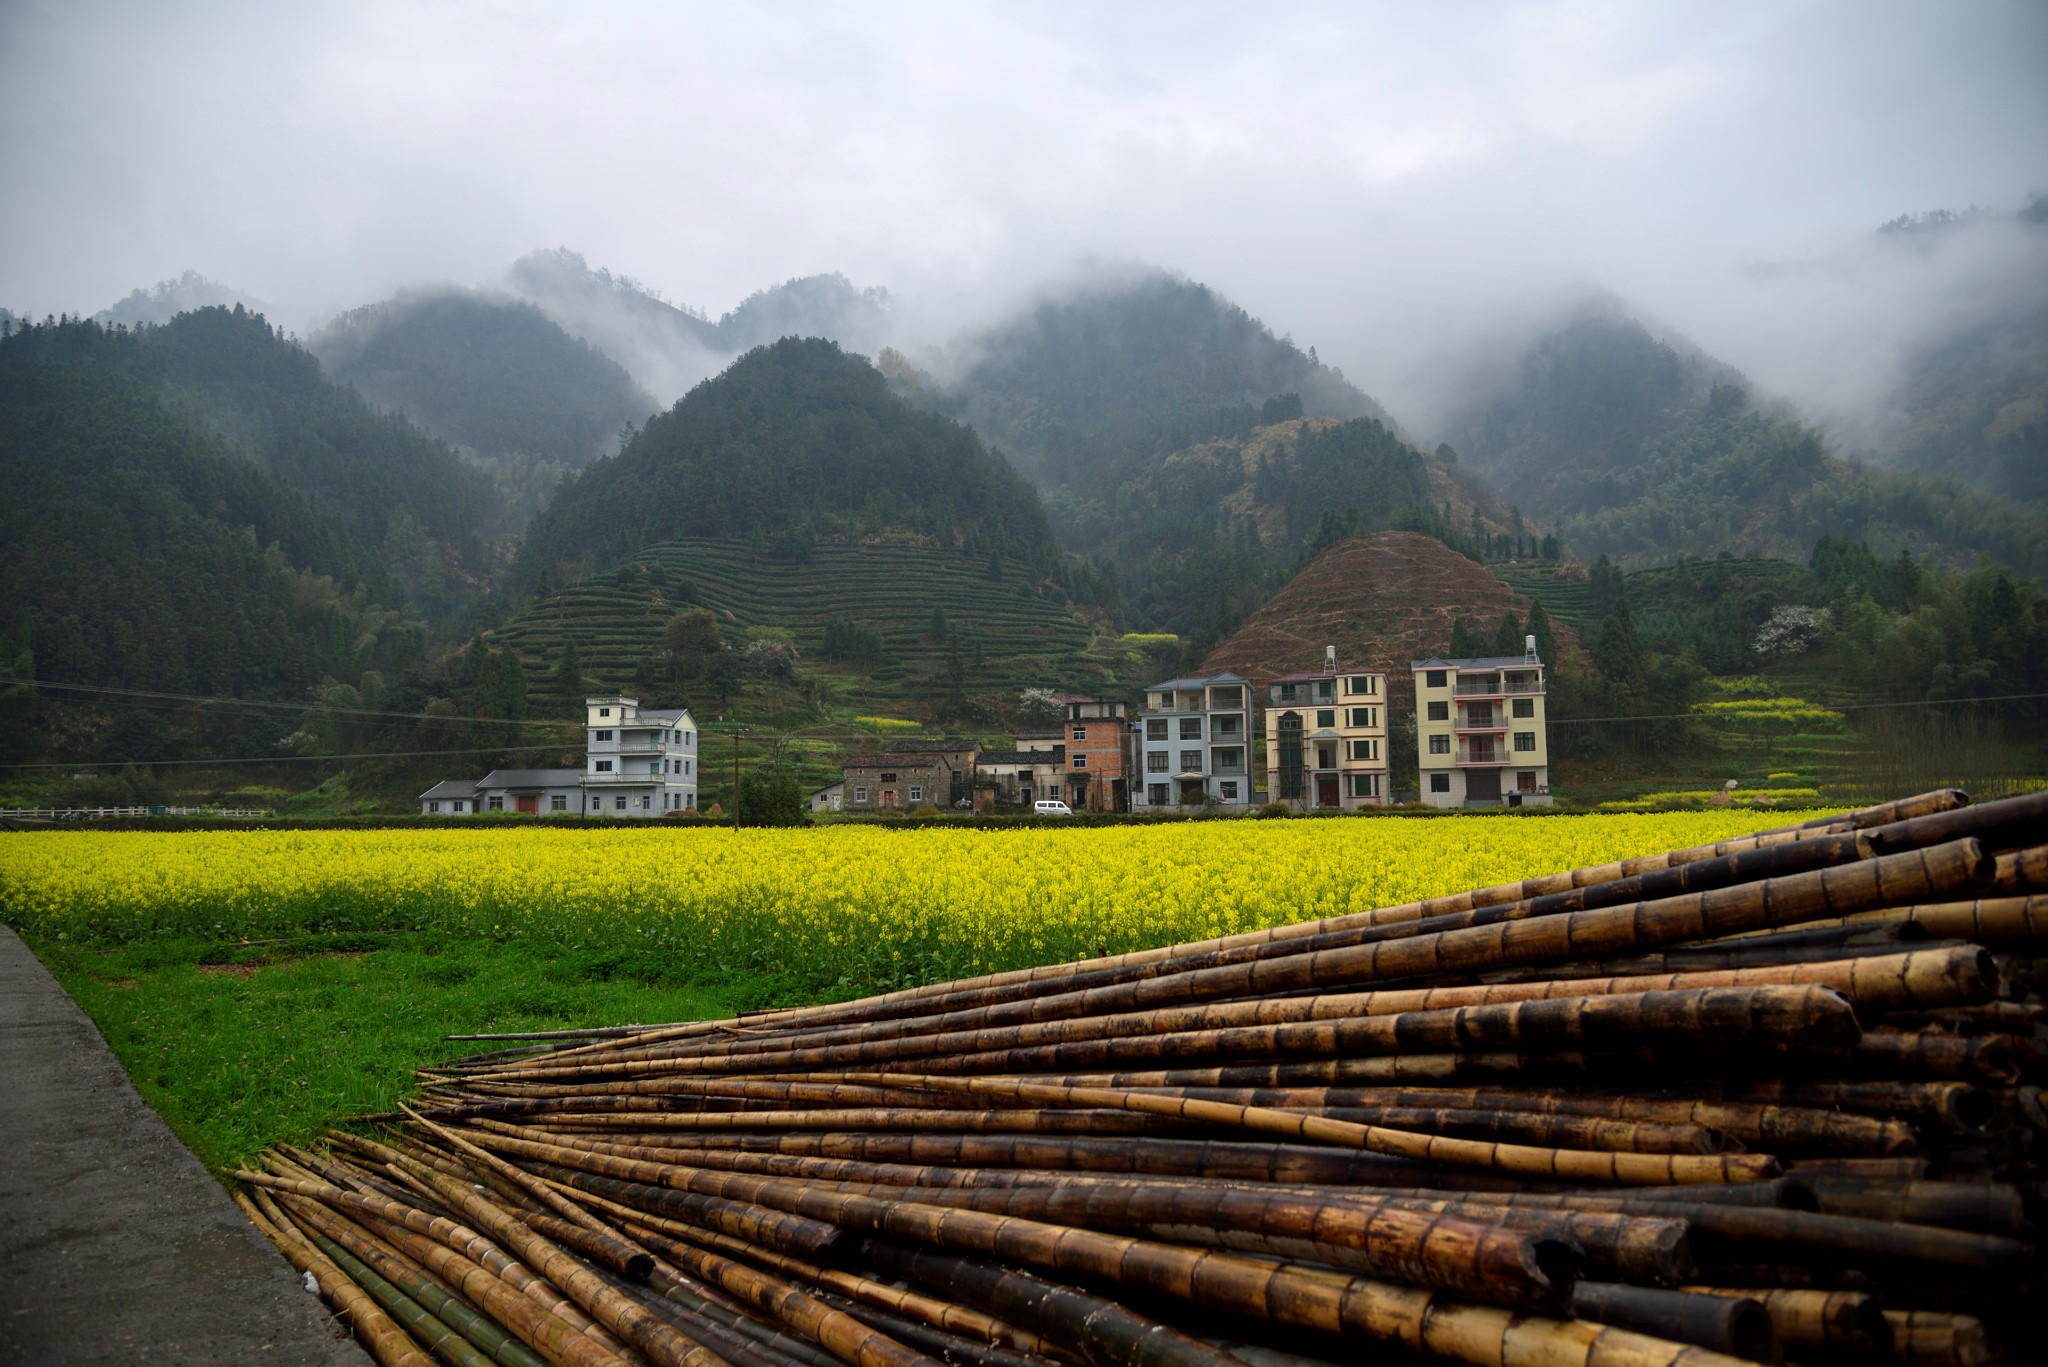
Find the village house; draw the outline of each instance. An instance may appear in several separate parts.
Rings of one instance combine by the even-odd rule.
[[[1387,706],[1388,680],[1383,671],[1340,671],[1335,647],[1328,647],[1322,671],[1284,675],[1268,684],[1265,719],[1267,798],[1296,810],[1345,810],[1385,804],[1388,799]]]
[[[925,801],[942,808],[968,805],[971,801],[977,757],[980,751],[980,741],[955,737],[923,739],[904,739],[891,742],[884,748],[887,755],[906,761],[911,757],[932,757],[943,769],[943,781],[937,785],[935,796],[928,796]]]
[[[1531,635],[1521,656],[1413,661],[1422,802],[1441,807],[1551,804],[1547,757],[1544,666]]]
[[[1063,746],[1056,744],[1049,747],[1003,751],[985,750],[977,756],[974,786],[974,804],[978,810],[994,805],[1027,806],[1038,800],[1066,800],[1067,787],[1065,783],[1067,756]]]
[[[1073,809],[1104,812],[1129,810],[1130,735],[1125,702],[1067,695],[1061,699],[1065,711],[1063,744],[1066,763],[1066,799]]]
[[[1251,684],[1238,674],[1224,674],[1173,679],[1148,686],[1138,724],[1137,749],[1142,758],[1142,784],[1134,793],[1133,810],[1144,811],[1213,804],[1242,810],[1251,803],[1250,734]]]
[[[842,778],[812,792],[807,801],[808,809],[814,814],[842,811],[845,784]]]
[[[939,806],[950,785],[950,770],[939,753],[881,753],[848,754],[842,762],[842,810],[849,813],[910,810],[925,805]]]
[[[644,818],[688,810],[696,807],[698,728],[688,709],[642,709],[635,698],[613,695],[586,699],[586,760],[582,769],[501,769],[478,779],[440,782],[419,796],[422,815],[472,815],[498,812],[537,815],[598,815]]]

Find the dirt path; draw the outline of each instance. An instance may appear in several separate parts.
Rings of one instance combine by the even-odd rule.
[[[0,925],[0,1362],[57,1366],[144,1362],[163,1364],[261,1363],[311,1367],[368,1367],[370,1359],[329,1322],[326,1305],[304,1290],[290,1269],[136,1092],[96,1029],[12,931]]]

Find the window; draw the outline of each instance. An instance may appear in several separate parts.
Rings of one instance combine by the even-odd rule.
[[[1337,714],[1335,709],[1319,709],[1316,714],[1316,727],[1321,728],[1334,728],[1336,724],[1336,718]]]
[[[563,812],[567,810],[567,795],[557,794],[550,797],[550,811]]]
[[[1536,733],[1532,732],[1514,732],[1513,741],[1514,749],[1519,752],[1533,752],[1536,748]]]
[[[1283,683],[1278,686],[1279,693],[1278,702],[1293,702],[1297,700],[1298,688],[1294,683]]]
[[[1534,699],[1526,698],[1517,698],[1512,700],[1512,716],[1519,719],[1534,719]]]
[[[857,803],[865,803],[868,799],[868,789],[863,786],[856,786],[853,791],[853,800]]]
[[[923,787],[920,785],[911,785],[908,791],[909,800],[912,802],[921,802],[923,798]]]
[[[1537,784],[1537,778],[1536,771],[1518,771],[1517,778],[1517,790],[1526,793],[1535,791]]]
[[[503,810],[503,800],[501,796],[493,796],[488,799],[488,810],[495,812]]]
[[[1072,728],[1072,739],[1076,741],[1085,741],[1087,736],[1086,728],[1083,726],[1076,726]]]
[[[1320,770],[1334,769],[1337,764],[1337,750],[1334,745],[1324,744],[1319,744],[1316,751],[1316,767]]]
[[[1434,755],[1449,754],[1451,750],[1451,737],[1442,735],[1429,736],[1429,753]]]
[[[1086,769],[1088,757],[1086,754],[1076,754],[1072,756],[1072,767],[1077,770]]]
[[[1146,736],[1148,740],[1168,740],[1168,723],[1164,718],[1147,719],[1146,730]]]
[[[1220,795],[1222,800],[1228,802],[1234,802],[1238,800],[1238,784],[1234,781],[1223,781],[1220,786]]]
[[[1231,747],[1214,749],[1211,756],[1216,772],[1221,773],[1243,772],[1243,752],[1241,748]]]
[[[1199,773],[1202,769],[1202,754],[1200,750],[1182,750],[1179,755],[1180,771],[1186,773]]]
[[[1377,707],[1362,707],[1350,709],[1350,716],[1349,725],[1360,727],[1378,727]]]
[[[1449,720],[1449,703],[1444,701],[1431,701],[1426,706],[1426,719],[1433,722],[1440,722]]]
[[[686,758],[683,763],[683,772],[685,776],[690,776],[692,772],[690,759]]]
[[[1373,695],[1377,693],[1376,676],[1368,675],[1352,676],[1348,681],[1348,692],[1354,694]]]
[[[623,795],[618,795],[615,799],[615,810],[624,811],[627,806],[627,798]]]
[[[428,808],[431,813],[439,813],[441,809],[441,803],[437,800],[433,800],[428,803]]]
[[[466,807],[465,800],[459,799],[455,799],[452,805],[452,811],[459,814],[466,812]]]
[[[609,730],[598,730],[593,733],[593,740],[608,742],[612,740],[614,735],[613,731]]]
[[[639,800],[639,805],[642,810],[651,810],[652,804],[650,795],[642,795]]]
[[[1164,773],[1169,771],[1169,754],[1164,751],[1153,751],[1146,754],[1146,772]]]
[[[1447,674],[1446,670],[1427,670],[1425,674],[1425,686],[1429,688],[1442,688],[1446,686]]]
[[[1378,746],[1375,740],[1352,740],[1350,744],[1350,758],[1354,760],[1369,761],[1378,759]]]
[[[1315,683],[1314,688],[1316,699],[1320,701],[1332,700],[1334,696],[1334,683],[1330,680],[1322,680]]]
[[[604,759],[594,761],[594,772],[601,773],[609,773],[613,771],[613,760]]]
[[[611,715],[611,709],[607,707],[599,709],[599,716],[602,718],[609,718]]]
[[[882,783],[892,783],[897,781],[897,774],[894,772],[882,772],[879,777]]]
[[[1429,774],[1430,788],[1431,793],[1448,793],[1450,789],[1450,776],[1446,771]]]
[[[1211,690],[1210,706],[1216,708],[1234,708],[1240,705],[1241,690],[1236,686],[1221,686]]]
[[[1211,724],[1212,740],[1238,736],[1240,729],[1240,718],[1233,716],[1220,716],[1213,719]]]
[[[684,737],[684,733],[678,728],[674,733],[674,740],[680,743]]]
[[[1152,784],[1147,787],[1147,805],[1162,806],[1169,805],[1169,789],[1167,784]]]
[[[1378,774],[1357,774],[1352,776],[1352,797],[1365,798],[1378,796]]]
[[[1202,721],[1199,717],[1182,718],[1179,727],[1179,738],[1183,740],[1199,740],[1202,736]]]
[[[1047,788],[1047,795],[1050,800],[1060,800],[1062,797],[1062,783],[1055,781],[1049,784]]]

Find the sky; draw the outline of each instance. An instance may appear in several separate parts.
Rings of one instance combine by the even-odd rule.
[[[132,289],[194,269],[259,299],[297,330],[411,284],[489,282],[531,248],[562,245],[715,316],[766,284],[826,270],[893,291],[909,344],[934,343],[1097,261],[1162,265],[1212,285],[1424,427],[1481,355],[1588,292],[1607,292],[1822,413],[1854,409],[1913,337],[1963,309],[1994,305],[2040,261],[1997,244],[1919,255],[1879,248],[1872,229],[1899,214],[1976,205],[2009,211],[2048,187],[2048,3],[1983,0],[1774,0],[1770,3],[918,4],[122,3],[117,0],[0,0],[1,304],[28,313],[98,310]]]

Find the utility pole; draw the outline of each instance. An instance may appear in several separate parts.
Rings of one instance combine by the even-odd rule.
[[[740,787],[739,734],[737,726],[733,733],[733,760],[734,788],[732,814],[733,829],[737,832],[739,828]]]

